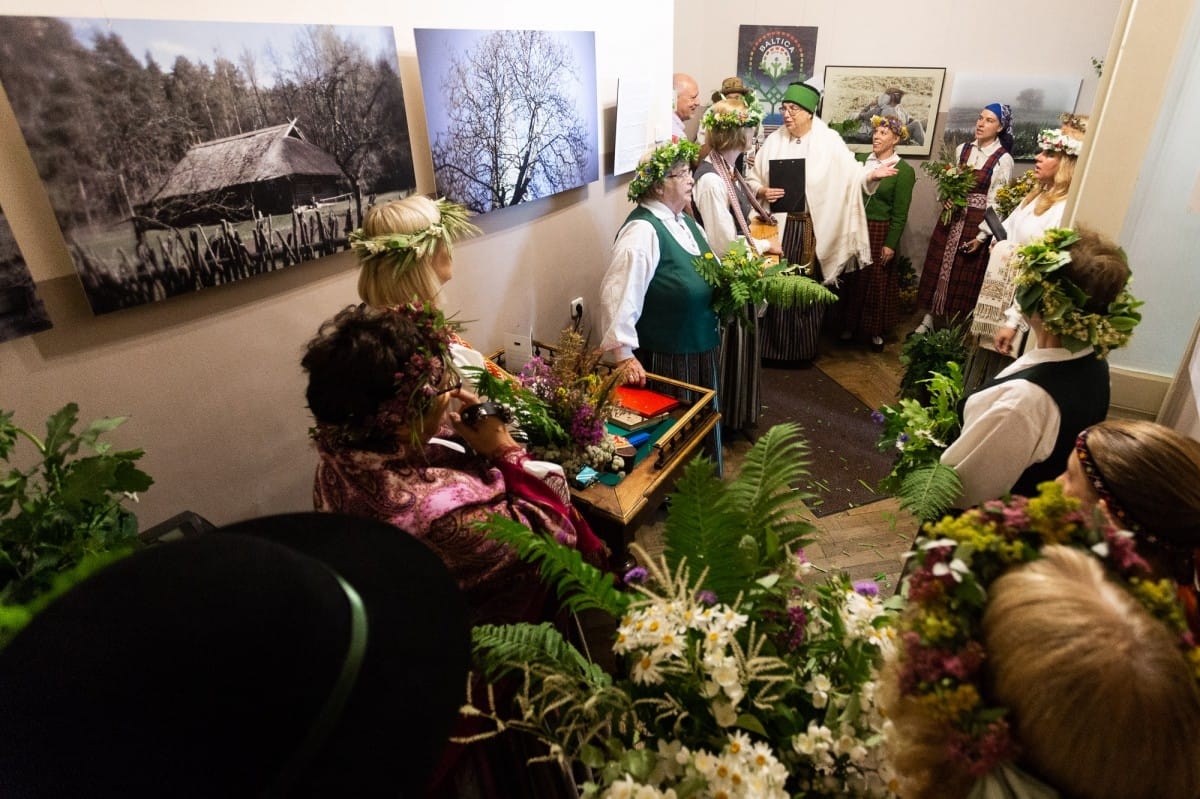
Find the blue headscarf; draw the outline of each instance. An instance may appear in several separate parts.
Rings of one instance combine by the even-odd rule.
[[[998,138],[1005,150],[1011,153],[1013,149],[1014,140],[1012,124],[1012,115],[1011,106],[997,102],[985,106],[985,109],[992,112],[1000,122],[1001,128]]]

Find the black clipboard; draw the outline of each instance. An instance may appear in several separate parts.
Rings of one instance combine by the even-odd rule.
[[[805,187],[805,158],[790,158],[788,159],[770,159],[769,164],[769,182],[771,187],[785,189],[784,197],[771,203],[771,211],[776,213],[783,212],[803,212],[806,206]]]
[[[1007,237],[1007,232],[998,214],[994,208],[989,206],[985,211],[984,220],[988,227],[993,237],[998,241],[1004,241]]]

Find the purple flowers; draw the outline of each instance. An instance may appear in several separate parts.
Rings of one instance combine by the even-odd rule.
[[[853,582],[853,590],[860,595],[868,597],[876,597],[879,593],[879,586],[872,580],[862,580]]]
[[[700,590],[696,596],[696,600],[700,603],[707,606],[711,606],[716,604],[718,600],[717,596],[714,592],[707,590]]]
[[[878,410],[873,410],[870,415],[870,417],[875,423],[879,424],[883,424],[886,420],[885,415]]]
[[[638,566],[632,568],[625,574],[623,579],[626,584],[639,584],[645,582],[648,576],[647,570],[643,567]]]

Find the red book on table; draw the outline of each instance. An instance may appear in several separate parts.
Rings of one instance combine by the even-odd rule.
[[[679,399],[648,389],[624,385],[616,387],[617,398],[620,405],[648,417],[652,417],[666,412],[677,407],[681,404]]]

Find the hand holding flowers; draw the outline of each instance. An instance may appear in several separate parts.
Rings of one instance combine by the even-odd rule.
[[[967,197],[978,183],[978,178],[974,169],[966,164],[959,164],[952,150],[944,150],[940,160],[925,161],[921,166],[922,170],[934,180],[937,186],[937,198],[943,209],[940,218],[941,224],[948,224],[956,211],[966,207]]]

